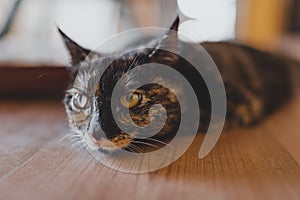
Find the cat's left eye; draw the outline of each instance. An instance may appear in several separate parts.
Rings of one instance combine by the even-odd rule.
[[[75,107],[79,109],[83,109],[87,107],[88,105],[88,98],[87,96],[82,94],[76,93],[73,98],[73,102]]]
[[[125,107],[128,108],[132,108],[138,105],[138,104],[141,100],[141,95],[136,93],[134,93],[132,94],[123,96],[120,100],[121,104]]]

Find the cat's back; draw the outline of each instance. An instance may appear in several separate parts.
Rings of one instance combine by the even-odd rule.
[[[300,67],[300,61],[298,61],[282,54],[274,52],[270,52],[258,49],[245,45],[239,43],[231,42],[205,42],[201,44],[217,64],[221,67],[225,65],[227,66],[236,64],[236,65],[242,67],[241,65],[251,66],[255,68],[264,66],[261,70],[265,69],[268,70],[269,68],[274,70],[275,68],[287,66],[292,65],[296,65]]]
[[[206,42],[201,44],[212,58],[217,66],[222,76],[224,83],[238,90],[243,90],[256,96],[262,99],[267,111],[271,111],[288,99],[293,94],[295,87],[299,87],[300,71],[300,62],[283,55],[275,53],[260,50],[244,45],[231,42]]]

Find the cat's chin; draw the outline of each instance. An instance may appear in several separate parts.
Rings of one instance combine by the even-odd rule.
[[[99,148],[98,147],[97,151],[104,154],[109,155],[111,155],[115,153],[117,151],[115,150],[111,150]]]
[[[86,148],[88,151],[92,152],[96,153],[94,152],[99,152],[105,154],[110,155],[117,150],[115,149],[113,149],[103,148],[96,145],[95,144],[87,143]]]

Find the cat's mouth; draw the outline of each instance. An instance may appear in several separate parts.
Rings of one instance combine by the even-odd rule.
[[[123,133],[121,133],[121,134],[112,139],[108,139],[103,137],[97,139],[94,137],[89,137],[89,141],[87,142],[91,145],[87,145],[92,149],[97,150],[101,152],[107,153],[111,153],[118,152],[118,150],[123,150],[128,152],[139,153],[145,153],[154,151],[159,149],[165,146],[173,148],[173,146],[169,144],[168,143],[167,141],[163,141],[159,139],[151,138],[137,138],[135,134],[131,135]]]
[[[92,140],[93,144],[93,146],[95,146],[99,149],[110,151],[113,151],[121,149],[128,147],[133,139],[134,138],[129,135],[121,134],[110,140],[106,138],[100,137],[102,138],[96,139],[96,138],[91,136],[90,139]]]

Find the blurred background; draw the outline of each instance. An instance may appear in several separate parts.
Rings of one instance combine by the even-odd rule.
[[[139,27],[169,27],[177,12],[177,5],[182,18],[189,19],[180,24],[180,32],[197,41],[207,41],[236,40],[260,48],[284,52],[300,58],[300,40],[298,36],[300,31],[300,0],[42,0],[0,0],[0,63],[28,63],[34,65],[44,65],[59,64],[64,65],[68,63],[68,56],[57,33],[57,25],[77,42],[85,47],[93,48],[114,34],[126,30]],[[124,44],[117,44],[119,49]]]
[[[38,97],[44,94],[58,94],[62,95],[68,81],[68,74],[64,67],[69,64],[70,59],[57,30],[58,26],[74,40],[84,47],[93,49],[110,37],[120,32],[134,28],[147,27],[161,27],[168,28],[178,12],[182,20],[179,29],[182,34],[198,42],[232,40],[266,50],[280,52],[296,58],[300,60],[300,0],[41,0],[0,0],[0,96],[7,97],[11,94],[23,94],[32,97]],[[136,34],[131,37],[112,45],[110,50],[116,50],[137,39]],[[109,51],[104,47],[100,51]]]

